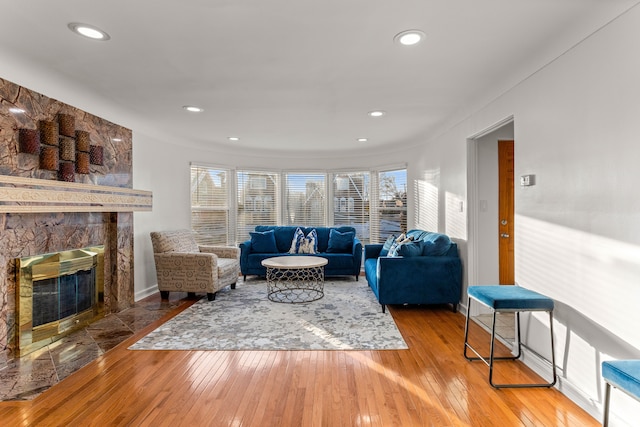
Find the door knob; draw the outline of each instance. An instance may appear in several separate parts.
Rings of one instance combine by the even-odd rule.
[[[505,233],[503,233],[499,236],[503,238],[508,238],[510,237],[509,234]]]

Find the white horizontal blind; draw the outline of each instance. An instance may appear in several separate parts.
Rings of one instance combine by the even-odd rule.
[[[375,182],[372,186],[374,194],[371,199],[377,201],[371,205],[371,242],[376,243],[383,243],[389,235],[393,234],[397,236],[401,233],[407,231],[407,176],[406,169],[395,169],[397,170],[382,171],[378,172],[375,177]]]
[[[256,225],[278,225],[279,221],[280,199],[279,201],[280,187],[279,182],[280,174],[275,172],[253,171],[244,171],[240,170],[236,172],[237,180],[237,207],[236,236],[239,243],[250,238],[249,232],[254,230]]]
[[[285,225],[326,226],[326,175],[319,173],[287,173],[285,176],[285,216],[284,221]]]
[[[196,239],[200,244],[219,245],[226,245],[229,241],[229,171],[227,170],[195,165],[191,165],[191,229],[196,232]]]
[[[353,226],[356,230],[356,234],[363,244],[369,243],[370,239],[370,176],[369,172],[342,172],[333,174],[332,192],[333,198],[333,224],[337,226]]]

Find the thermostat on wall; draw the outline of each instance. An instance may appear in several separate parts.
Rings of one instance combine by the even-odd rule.
[[[535,175],[524,175],[520,177],[520,185],[523,186],[531,186],[535,185]]]

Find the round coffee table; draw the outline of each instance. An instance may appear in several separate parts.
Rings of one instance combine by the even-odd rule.
[[[276,302],[291,303],[304,303],[314,301],[324,297],[324,266],[329,262],[326,258],[311,256],[297,256],[286,256],[274,257],[263,260],[261,264],[266,267],[267,289],[269,300]]]

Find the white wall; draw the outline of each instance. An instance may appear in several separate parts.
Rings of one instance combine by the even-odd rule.
[[[640,180],[640,145],[637,140],[640,133],[640,57],[637,53],[637,41],[640,37],[640,8],[635,8],[596,33],[529,78],[438,137],[425,143],[420,162],[424,174],[439,170],[439,192],[453,192],[466,195],[458,189],[465,179],[456,168],[449,170],[432,161],[431,152],[436,151],[439,157],[463,166],[468,161],[459,148],[466,145],[466,140],[510,116],[514,115],[516,175],[536,174],[536,186],[516,188],[516,281],[521,285],[552,297],[555,301],[555,334],[557,357],[561,378],[559,388],[599,419],[603,392],[600,369],[601,361],[612,358],[640,358],[640,334],[636,331],[640,321],[640,198],[636,185]],[[615,391],[612,400],[613,425],[632,425],[637,422],[640,404]],[[525,340],[538,352],[548,356],[548,326],[543,317],[534,316],[526,326]],[[549,373],[530,352],[526,360],[533,367]],[[441,205],[438,214],[441,218],[449,214]],[[485,250],[480,241],[476,250]]]

